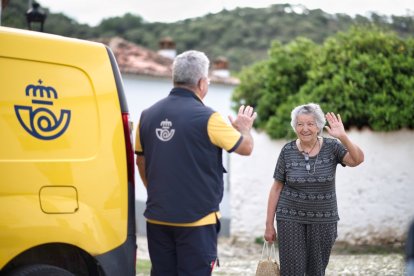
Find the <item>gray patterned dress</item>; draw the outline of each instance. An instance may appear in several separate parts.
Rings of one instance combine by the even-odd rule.
[[[279,156],[274,174],[274,179],[284,183],[276,209],[276,215],[279,245],[279,251],[281,270],[281,275],[323,275],[329,260],[330,253],[337,235],[337,221],[339,220],[335,187],[335,177],[337,164],[341,164],[343,158],[347,152],[346,148],[336,139],[324,138],[321,148],[317,156],[309,157],[310,170],[306,169],[307,162],[294,141],[289,142],[283,147]]]

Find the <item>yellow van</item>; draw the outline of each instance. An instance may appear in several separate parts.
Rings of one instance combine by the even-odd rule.
[[[0,27],[0,275],[135,275],[136,246],[135,227],[134,165],[131,133],[132,129],[120,74],[112,52],[103,44],[36,32]]]

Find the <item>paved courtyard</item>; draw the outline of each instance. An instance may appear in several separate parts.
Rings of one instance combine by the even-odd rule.
[[[392,250],[388,253],[383,249],[379,252],[363,252],[356,250],[349,250],[338,249],[333,252],[325,275],[330,276],[343,275],[349,276],[353,275],[358,276],[385,276],[404,275],[404,256],[400,253],[395,253],[397,250]],[[251,242],[240,241],[230,238],[219,238],[219,251],[220,267],[216,268],[213,274],[215,276],[235,275],[242,276],[255,275],[256,266],[261,256],[262,245]],[[138,246],[138,262],[148,262],[149,258],[147,248],[146,239],[142,237],[137,238]],[[141,271],[137,271],[137,275],[142,276],[149,276],[149,269],[141,269]],[[352,251],[357,251],[357,253],[352,253]]]

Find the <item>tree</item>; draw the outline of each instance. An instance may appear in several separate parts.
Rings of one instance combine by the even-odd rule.
[[[285,46],[274,43],[270,51],[269,59],[246,69],[241,75],[242,83],[236,91],[233,100],[238,103],[245,102],[250,104],[249,100],[256,106],[260,119],[257,126],[266,131],[272,138],[279,138],[292,136],[290,124],[290,112],[295,106],[309,102],[318,102],[324,110],[340,113],[347,128],[354,127],[368,127],[377,131],[385,131],[396,130],[403,128],[414,129],[414,117],[412,111],[414,104],[414,38],[404,39],[398,37],[395,33],[382,31],[374,27],[354,27],[347,32],[340,33],[327,39],[320,48],[309,41],[299,39]],[[256,90],[243,82],[250,82],[260,87]],[[260,76],[252,74],[252,70],[266,75]]]
[[[308,78],[307,73],[310,69],[313,56],[317,54],[319,48],[316,44],[309,40],[304,38],[298,38],[284,46],[279,41],[274,41],[269,51],[269,59],[258,63],[243,70],[240,76],[241,84],[237,87],[233,96],[233,101],[238,105],[246,103],[255,107],[259,115],[256,124],[257,127],[273,133],[272,136],[279,137],[286,133],[286,129],[272,127],[270,122],[278,123],[282,117],[274,115],[278,114],[278,108],[291,97],[299,92],[299,89],[306,83]]]

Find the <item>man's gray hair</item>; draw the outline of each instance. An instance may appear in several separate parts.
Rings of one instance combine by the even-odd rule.
[[[303,114],[307,115],[311,115],[314,117],[316,124],[318,128],[318,134],[321,134],[325,125],[326,121],[325,116],[322,110],[318,104],[313,103],[309,103],[307,104],[298,106],[293,109],[291,113],[291,125],[294,131],[296,132],[297,117]]]
[[[176,57],[173,63],[172,72],[172,76],[174,84],[189,85],[197,85],[199,80],[202,78],[207,78],[208,74],[209,66],[210,62],[208,58],[203,52],[192,50],[181,53],[181,54]]]

